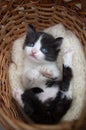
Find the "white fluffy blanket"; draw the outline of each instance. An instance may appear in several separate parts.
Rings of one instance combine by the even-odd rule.
[[[67,48],[74,48],[75,54],[74,52],[73,63],[72,69],[73,67],[73,73],[74,77],[72,81],[72,86],[73,98],[73,102],[71,107],[68,111],[64,116],[62,119],[62,121],[69,121],[77,119],[79,117],[83,107],[86,93],[86,62],[85,57],[82,46],[80,42],[76,36],[70,31],[64,28],[65,27],[61,24],[57,24],[57,25],[51,27],[44,30],[44,31],[49,33],[53,35],[55,37],[62,37],[64,38],[60,54],[58,58],[58,59],[57,63],[60,70],[62,70],[62,54],[64,49]],[[25,36],[24,34],[24,36],[18,39],[13,43],[12,54],[12,59],[13,63],[10,64],[9,71],[9,77],[10,83],[12,88],[16,87],[16,90],[19,87],[23,88],[21,81],[21,77],[23,68],[23,54],[22,47],[24,42]]]

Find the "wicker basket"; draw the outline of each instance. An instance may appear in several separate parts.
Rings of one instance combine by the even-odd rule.
[[[65,2],[61,0],[10,0],[3,0],[5,1],[0,0],[0,123],[8,130],[49,130],[47,129],[54,130],[81,130],[81,129],[86,130],[86,105],[83,109],[83,111],[80,117],[77,121],[65,122],[54,125],[48,126],[50,125],[37,125],[27,121],[18,105],[16,103],[12,98],[10,90],[11,90],[11,87],[9,83],[8,72],[9,65],[11,62],[11,56],[12,42],[23,34],[25,31],[27,24],[30,23],[34,24],[37,28],[38,29],[43,29],[52,25],[56,24],[60,22],[61,23],[67,28],[71,30],[77,35],[83,46],[86,55],[86,5],[85,0],[74,0],[71,2]],[[77,3],[81,3],[82,7],[81,9],[80,9],[74,5]],[[28,124],[25,123],[28,122]]]

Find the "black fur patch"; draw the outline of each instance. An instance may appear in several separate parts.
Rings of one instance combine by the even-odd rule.
[[[57,41],[56,40],[53,36],[45,33],[44,33],[41,42],[42,47],[41,48],[44,48],[47,49],[47,52],[45,53],[45,59],[49,61],[56,61],[58,54],[60,50],[60,47],[62,42],[62,38],[58,38]],[[58,42],[60,40],[60,45],[58,44]],[[57,42],[57,45],[56,42]],[[60,39],[58,40],[58,39]]]
[[[55,79],[47,80],[46,85],[48,87],[56,86],[59,87],[60,90],[63,91],[68,91],[70,83],[70,82],[73,77],[72,69],[69,67],[67,67],[63,65],[63,75],[62,80],[58,81],[58,79]]]
[[[47,124],[55,124],[60,121],[60,120],[62,117],[67,111],[70,107],[72,100],[73,99],[67,99],[66,97],[62,98],[62,94],[63,93],[59,92],[54,100],[50,99],[43,103],[41,102],[31,89],[26,91],[25,91],[23,95],[22,94],[22,98],[24,103],[24,110],[27,115],[34,121],[36,122],[34,123]]]

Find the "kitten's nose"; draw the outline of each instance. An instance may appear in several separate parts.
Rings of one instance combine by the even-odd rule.
[[[32,55],[35,55],[36,53],[36,51],[34,50],[32,50]]]

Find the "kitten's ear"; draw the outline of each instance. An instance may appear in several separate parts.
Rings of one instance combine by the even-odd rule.
[[[59,37],[55,39],[54,42],[55,45],[57,50],[59,50],[62,44],[63,38],[61,37]]]
[[[27,33],[29,34],[37,32],[36,31],[35,27],[31,24],[28,24]]]

